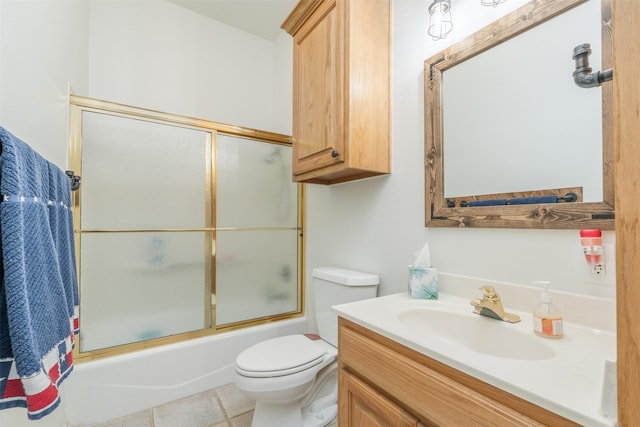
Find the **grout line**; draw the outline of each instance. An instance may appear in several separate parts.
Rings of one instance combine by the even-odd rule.
[[[219,394],[218,390],[225,386],[221,386],[213,389],[209,389],[209,391],[212,391],[215,399],[218,405],[221,410],[228,427],[233,427],[232,418],[230,418],[226,408],[225,407]],[[140,411],[141,412],[146,412],[148,417],[150,418],[150,427],[155,427],[155,409],[161,406],[172,403],[181,399],[176,399],[176,400],[165,403],[161,405],[157,405],[153,407]],[[235,415],[233,418],[238,418],[254,411],[256,408],[250,408],[248,410]],[[69,424],[68,420],[65,420],[63,427],[75,427],[75,425]],[[134,415],[135,413],[120,418],[125,419]],[[108,423],[112,423],[116,421],[116,419],[112,420],[106,422]],[[83,427],[85,425],[79,425],[76,427]],[[104,423],[96,424],[97,425],[101,425]],[[189,396],[185,397],[188,398]]]
[[[213,388],[213,393],[217,402],[223,413],[228,426],[231,427],[231,423],[226,409],[223,404],[221,399],[218,393],[218,388],[214,389]]]

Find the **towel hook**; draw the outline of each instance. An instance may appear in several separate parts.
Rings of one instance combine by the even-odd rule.
[[[74,191],[78,190],[80,186],[81,177],[74,174],[74,171],[68,170],[64,172],[71,180],[71,190]]]

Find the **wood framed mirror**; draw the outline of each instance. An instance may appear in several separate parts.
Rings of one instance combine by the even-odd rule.
[[[612,84],[608,81],[597,87],[583,88],[574,83],[574,47],[586,43],[594,45],[591,65],[595,71],[612,69],[611,0],[533,0],[425,61],[425,214],[427,227],[468,227],[574,229],[589,228],[614,229],[614,218]]]

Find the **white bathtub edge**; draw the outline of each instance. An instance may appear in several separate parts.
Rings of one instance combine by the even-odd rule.
[[[303,333],[307,331],[307,319],[302,317],[215,335],[77,365],[60,390],[69,425],[78,425],[102,423],[233,382],[233,363],[238,353],[247,347],[262,340],[288,334]]]

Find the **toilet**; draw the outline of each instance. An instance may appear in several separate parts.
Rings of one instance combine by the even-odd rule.
[[[337,414],[337,385],[338,381],[337,350],[338,323],[337,316],[330,308],[334,305],[376,297],[379,280],[378,275],[333,267],[323,267],[312,270],[315,313],[319,336],[305,335],[289,335],[266,340],[247,348],[237,356],[235,363],[235,384],[242,392],[256,400],[252,427],[323,427],[332,422]]]

